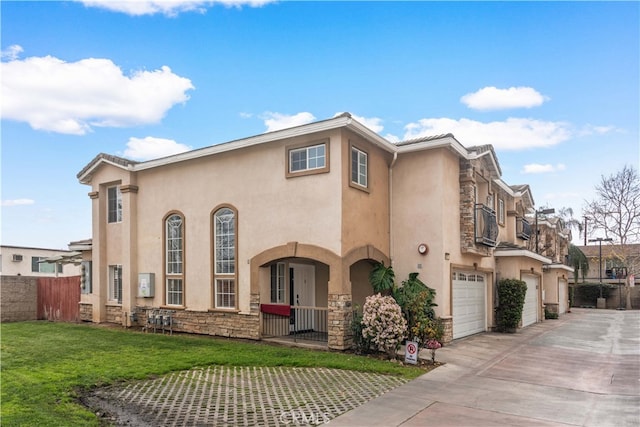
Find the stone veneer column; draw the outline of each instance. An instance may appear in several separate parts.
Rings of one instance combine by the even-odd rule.
[[[442,344],[446,344],[450,343],[453,339],[452,320],[452,316],[443,316],[439,319],[441,319],[443,325],[443,329]]]
[[[353,315],[352,298],[351,294],[328,294],[328,347],[332,349],[341,350],[345,350],[351,347],[352,343],[351,323]]]

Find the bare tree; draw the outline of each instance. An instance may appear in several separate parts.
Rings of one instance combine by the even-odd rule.
[[[613,256],[618,259],[620,263],[626,267],[629,275],[633,274],[637,275],[640,269],[638,253],[632,254],[630,244],[635,243],[640,243],[640,179],[637,172],[630,166],[625,166],[622,170],[607,177],[602,176],[600,184],[596,186],[596,199],[588,201],[584,211],[585,215],[590,221],[592,225],[589,235],[593,235],[597,231],[603,232],[606,238],[611,238],[615,244]],[[631,308],[630,299],[630,288],[627,280],[626,292],[627,308]]]
[[[593,231],[600,230],[604,232],[605,237],[613,239],[615,243],[622,245],[629,243],[640,243],[640,179],[636,171],[630,166],[625,166],[621,171],[608,177],[602,176],[600,184],[596,186],[596,199],[587,202],[584,212],[591,222]]]

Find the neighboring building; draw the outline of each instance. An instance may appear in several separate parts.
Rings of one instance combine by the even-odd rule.
[[[630,274],[634,274],[637,276],[640,269],[640,244],[630,244],[626,245],[612,244],[608,242],[602,242],[602,247],[597,243],[585,246],[577,246],[585,255],[589,264],[588,272],[585,273],[583,278],[583,272],[579,271],[578,283],[587,282],[598,283],[602,277],[602,283],[616,284],[625,282]]]
[[[450,134],[392,144],[345,114],[334,118],[145,162],[137,162],[101,153],[77,174],[81,183],[91,186],[92,206],[91,285],[81,300],[81,315],[87,321],[145,325],[154,310],[167,310],[173,330],[254,339],[296,331],[320,333],[330,348],[343,349],[350,345],[352,310],[373,293],[367,278],[375,261],[393,265],[398,282],[418,271],[422,280],[436,290],[436,313],[446,321],[446,341],[490,329],[494,324],[495,284],[499,278],[522,278],[529,285],[523,326],[543,319],[542,284],[547,267],[556,261],[526,248],[532,229],[526,216],[535,209],[529,186],[510,186],[503,182],[499,165],[492,146],[466,148]]]
[[[60,277],[75,276],[80,274],[80,265],[69,261],[77,254],[71,251],[65,250],[48,249],[16,246],[0,246],[1,269],[0,273],[4,276],[22,276],[45,277]]]

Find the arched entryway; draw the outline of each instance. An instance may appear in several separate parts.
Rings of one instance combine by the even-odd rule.
[[[251,288],[252,300],[258,302],[262,337],[286,337],[298,341],[310,340],[325,343],[329,348],[345,349],[350,346],[351,338],[350,331],[354,300],[364,302],[364,298],[372,293],[368,280],[368,275],[375,261],[388,261],[387,257],[378,250],[370,246],[366,246],[352,250],[343,258],[328,250],[316,246],[293,242],[264,251],[251,259]]]

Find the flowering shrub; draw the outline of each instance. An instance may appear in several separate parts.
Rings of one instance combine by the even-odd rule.
[[[372,296],[367,297],[363,308],[362,327],[362,335],[364,339],[369,341],[378,351],[385,352],[391,356],[395,355],[405,337],[407,329],[407,324],[402,314],[401,308],[392,297],[377,294]]]
[[[436,350],[442,347],[441,343],[437,340],[435,339],[431,339],[427,341],[426,346],[431,352],[432,363],[435,363],[435,354]]]
[[[435,320],[422,315],[409,329],[408,327],[409,336],[413,338],[413,340],[419,342],[421,347],[425,347],[430,340],[441,341],[444,333],[444,327],[441,320],[437,318]]]

